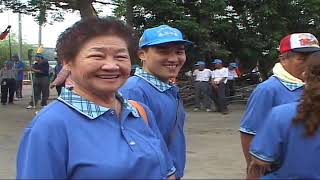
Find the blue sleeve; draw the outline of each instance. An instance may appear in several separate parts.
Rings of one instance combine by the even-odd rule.
[[[20,71],[24,70],[25,66],[25,65],[21,60],[21,63],[20,61],[18,65],[17,63],[16,69],[19,71]]]
[[[248,134],[255,135],[256,133],[264,123],[266,117],[271,110],[273,106],[273,95],[271,91],[265,86],[258,86],[253,92],[250,97],[247,105],[246,110],[240,124],[240,132]]]
[[[48,121],[48,116],[42,116],[34,119],[34,127],[27,127],[24,132],[21,140],[17,155],[17,160],[16,179],[67,179],[67,148],[66,139],[64,128],[56,125],[58,123],[52,123],[55,119],[51,118],[51,122]]]
[[[166,160],[167,166],[167,176],[170,176],[176,172],[176,168],[175,167],[172,159],[169,153],[168,149],[164,140],[156,123],[155,118],[152,112],[148,107],[143,105],[143,106],[146,111],[148,118],[149,126],[160,140],[162,151],[164,154]]]
[[[272,163],[277,161],[280,159],[280,155],[283,148],[283,141],[284,139],[283,134],[285,134],[281,122],[282,121],[284,117],[281,117],[279,113],[284,113],[282,112],[276,111],[274,108],[270,113],[266,119],[266,124],[265,122],[264,126],[254,138],[252,142],[250,150],[250,154],[260,160]]]
[[[148,102],[145,100],[147,99],[142,90],[141,90],[137,88],[129,87],[125,86],[123,87],[118,91],[127,99],[129,99],[144,103],[145,104],[148,106]]]

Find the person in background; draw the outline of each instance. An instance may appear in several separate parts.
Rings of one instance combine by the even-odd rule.
[[[146,29],[140,39],[139,46],[138,55],[144,67],[136,69],[134,76],[130,77],[124,86],[122,87],[120,92],[129,99],[131,99],[145,103],[155,115],[159,129],[165,141],[172,159],[177,170],[176,175],[177,178],[183,178],[186,159],[186,148],[184,131],[185,113],[182,100],[179,95],[179,88],[168,81],[172,78],[176,78],[181,68],[186,60],[185,46],[191,44],[191,42],[184,39],[180,30],[166,25],[162,25],[152,28]]]
[[[210,112],[212,111],[211,109],[210,92],[211,88],[210,87],[211,70],[206,68],[205,67],[205,61],[198,61],[196,64],[197,68],[198,67],[193,73],[194,80],[195,96],[195,109],[194,107],[193,111],[199,111],[202,103],[206,109],[206,112]]]
[[[312,53],[320,50],[319,44],[317,38],[313,35],[309,33],[296,33],[285,36],[280,42],[280,48],[279,63],[276,63],[273,69],[274,75],[258,85],[249,98],[245,112],[240,123],[240,134],[243,152],[247,163],[247,167],[249,166],[251,159],[249,152],[249,148],[252,140],[259,131],[264,128],[264,124],[269,119],[266,119],[272,108],[280,105],[298,101],[301,97],[303,90],[304,84],[302,76],[305,68],[308,56]]]
[[[320,52],[315,52],[305,59],[307,63],[303,77],[305,83],[302,98],[299,102],[294,102],[278,106],[273,108],[266,119],[264,126],[254,138],[250,148],[251,160],[248,172],[248,179],[257,179],[263,177],[263,179],[320,179],[320,173],[320,117]]]
[[[20,100],[23,96],[22,97],[23,82],[24,76],[25,64],[20,59],[18,55],[16,54],[14,55],[13,55],[12,59],[14,62],[14,67],[17,72],[16,83],[16,96],[17,100]]]
[[[10,60],[8,60],[4,62],[4,66],[0,71],[1,92],[1,101],[2,105],[6,105],[7,103],[12,104],[13,104],[15,89],[15,79],[17,75],[17,71],[13,68],[14,63]]]
[[[56,49],[58,58],[64,62],[64,66],[70,71],[70,76],[73,81],[73,88],[63,88],[60,96],[38,113],[24,131],[17,155],[17,179],[161,179],[174,178],[175,168],[158,128],[153,113],[144,104],[125,99],[118,91],[129,76],[131,68],[131,60],[135,46],[133,34],[133,29],[129,27],[122,21],[112,17],[102,18],[92,17],[80,20],[61,34],[57,41]]]
[[[226,84],[228,80],[228,68],[223,67],[223,61],[219,59],[216,59],[211,62],[214,64],[215,68],[212,72],[211,82],[213,95],[213,100],[215,104],[217,113],[218,112],[220,112],[223,114],[228,114],[228,110],[225,96],[226,88]]]
[[[233,96],[235,95],[234,85],[235,83],[235,79],[239,77],[238,76],[235,69],[237,68],[237,64],[235,63],[229,63],[228,70],[228,78],[226,86],[226,97]]]
[[[54,88],[55,87],[57,91],[58,95],[58,97],[61,93],[62,87],[66,86],[65,85],[65,80],[60,83],[57,83],[57,80],[56,80],[59,73],[62,69],[63,68],[63,64],[62,64],[61,60],[60,60],[56,57],[55,59],[57,62],[56,66],[54,68],[54,81],[51,83],[50,88]]]
[[[34,72],[33,84],[34,92],[34,103],[32,98],[29,104],[29,105],[25,108],[30,109],[34,107],[37,106],[38,101],[41,99],[41,106],[46,106],[49,95],[49,83],[50,85],[49,76],[49,64],[42,54],[37,54],[35,55],[35,59],[36,63],[32,66],[31,70]],[[42,94],[42,98],[41,96]]]

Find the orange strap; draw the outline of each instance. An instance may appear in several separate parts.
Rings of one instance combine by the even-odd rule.
[[[150,124],[148,122],[148,118],[145,110],[141,104],[136,101],[132,100],[129,100],[130,103],[137,109],[139,113],[143,118],[143,119],[146,124]]]

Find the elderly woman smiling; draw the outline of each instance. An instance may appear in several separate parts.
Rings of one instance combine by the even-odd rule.
[[[56,47],[58,58],[63,60],[65,68],[70,69],[70,76],[73,81],[73,88],[65,88],[58,99],[39,112],[24,132],[18,152],[17,163],[17,178],[40,179],[163,179],[174,176],[175,168],[172,163],[152,113],[146,106],[127,101],[117,91],[122,84],[127,80],[131,69],[130,55],[134,48],[134,41],[132,29],[126,26],[121,20],[110,18],[92,18],[79,21],[62,33],[58,39]]]

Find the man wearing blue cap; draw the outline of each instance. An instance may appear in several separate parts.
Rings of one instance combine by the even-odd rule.
[[[44,57],[42,54],[37,54],[35,57],[36,63],[33,65],[31,70],[34,72],[33,86],[34,90],[34,101],[36,102],[31,101],[27,107],[27,109],[31,109],[32,107],[36,106],[38,101],[41,99],[41,106],[46,106],[49,95],[49,83],[50,85],[49,78],[49,66],[48,62]],[[42,94],[42,99],[41,97]]]
[[[216,106],[217,110],[217,112],[221,112],[223,114],[228,114],[228,111],[225,96],[225,91],[228,75],[228,69],[224,67],[223,66],[223,61],[219,59],[216,59],[212,62],[215,66],[215,70],[212,71],[212,77],[211,82],[213,89],[213,100]]]
[[[228,78],[226,86],[226,94],[227,98],[229,96],[234,96],[235,92],[234,87],[235,79],[239,77],[238,76],[235,69],[237,68],[237,64],[235,63],[229,63],[228,70]]]
[[[13,67],[14,63],[10,60],[8,60],[4,62],[4,66],[0,71],[1,92],[1,101],[2,105],[6,105],[7,103],[12,104],[13,104],[15,88],[16,71]],[[9,95],[9,100],[8,97],[8,93]]]
[[[194,111],[199,111],[201,100],[202,102],[202,103],[205,107],[207,112],[211,112],[211,107],[210,96],[209,94],[211,89],[210,88],[210,84],[209,86],[211,75],[211,70],[206,68],[205,67],[205,62],[203,61],[199,61],[195,64],[199,67],[193,72],[194,79],[195,97],[195,106]]]
[[[191,44],[191,42],[183,39],[182,33],[177,29],[166,25],[162,25],[157,27],[146,29],[140,39],[138,55],[143,64],[143,68],[137,68],[135,72],[134,76],[130,77],[127,82],[120,91],[129,99],[131,99],[142,102],[148,106],[153,112],[156,118],[158,126],[166,143],[176,169],[172,171],[179,178],[183,177],[186,158],[186,148],[184,130],[185,113],[182,101],[179,95],[179,88],[168,81],[172,78],[176,78],[181,68],[186,60],[185,45]]]

